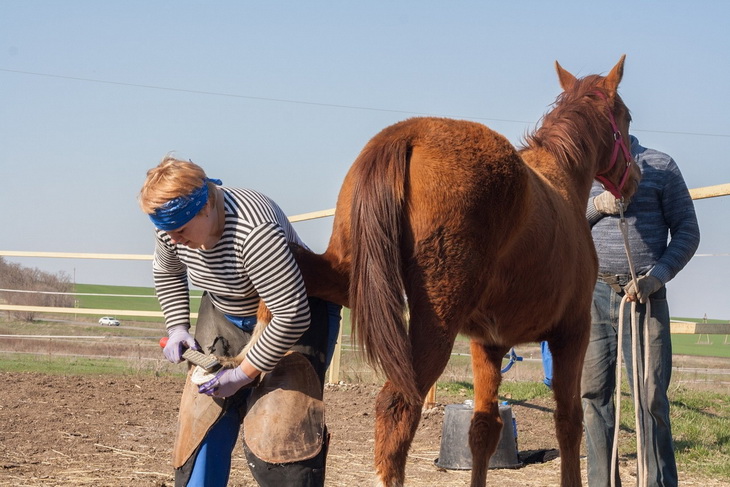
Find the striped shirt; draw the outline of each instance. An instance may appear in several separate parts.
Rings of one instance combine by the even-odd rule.
[[[627,223],[629,246],[637,275],[651,274],[665,284],[674,277],[689,262],[699,245],[700,233],[693,202],[683,177],[675,161],[668,155],[658,151],[642,147],[635,137],[631,135],[631,152],[641,170],[642,176],[638,189],[624,214]],[[593,198],[604,190],[599,183],[594,182],[586,212],[599,260],[599,273],[630,275],[623,238],[619,225],[619,215],[603,215],[595,209]]]
[[[168,327],[182,325],[190,327],[189,283],[209,293],[212,304],[223,313],[235,316],[255,316],[261,299],[273,314],[272,321],[247,356],[250,363],[259,371],[269,371],[310,326],[310,314],[305,286],[300,271],[288,246],[289,242],[304,245],[279,206],[267,197],[252,190],[221,187],[224,196],[225,222],[222,237],[211,250],[193,249],[174,243],[164,231],[156,230],[156,246],[153,263],[153,273],[156,292]]]

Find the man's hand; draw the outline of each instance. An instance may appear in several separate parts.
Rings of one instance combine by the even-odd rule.
[[[229,397],[234,394],[243,387],[251,383],[253,379],[249,378],[240,366],[232,368],[226,368],[222,369],[216,374],[214,378],[198,387],[198,392],[210,396],[221,398]]]
[[[616,215],[620,213],[619,206],[620,200],[616,199],[612,193],[608,191],[605,191],[593,198],[593,203],[596,209],[596,210],[605,215]],[[624,200],[623,205],[624,212],[627,209],[630,201]]]
[[[167,329],[169,338],[163,350],[165,356],[171,363],[179,363],[183,361],[182,355],[183,351],[183,347],[190,348],[194,350],[199,350],[194,338],[190,335],[189,330],[185,325],[178,325]]]
[[[641,304],[646,303],[650,296],[661,288],[663,284],[659,279],[651,275],[645,275],[634,281],[633,280],[626,286],[625,291],[630,301],[635,301],[638,300]]]

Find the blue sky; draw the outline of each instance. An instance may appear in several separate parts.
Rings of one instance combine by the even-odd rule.
[[[152,254],[152,227],[135,200],[146,173],[169,151],[193,160],[228,185],[255,188],[274,198],[289,215],[332,208],[345,173],[365,142],[382,128],[410,116],[427,114],[480,121],[517,143],[533,128],[560,92],[554,69],[555,60],[577,76],[606,72],[626,53],[625,76],[619,90],[633,114],[632,131],[644,145],[672,154],[691,188],[730,182],[730,37],[727,32],[730,3],[717,1],[550,2],[416,1],[391,2],[79,1],[3,0],[0,4],[0,168],[4,177],[0,197],[0,250]],[[728,242],[730,197],[696,201],[703,238],[698,254],[668,287],[672,315],[730,319]],[[109,262],[69,259],[10,258],[15,262],[53,272],[65,271],[82,283],[151,285],[150,262]],[[328,218],[295,225],[306,242],[318,252],[325,249],[333,221]]]

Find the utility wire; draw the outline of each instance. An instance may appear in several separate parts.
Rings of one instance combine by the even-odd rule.
[[[360,110],[425,116],[434,114],[412,111],[337,104],[317,102],[256,96],[201,90],[184,89],[142,84],[95,79],[25,71],[15,70],[0,68],[0,72],[5,72],[52,78],[113,85],[141,88],[184,93],[254,100],[271,102],[295,104],[324,107],[356,110]],[[531,124],[532,122],[504,119],[472,117],[459,117],[473,119],[526,124]]]
[[[157,90],[193,94],[224,97],[281,103],[285,103],[333,108],[403,114],[424,116],[435,115],[430,113],[413,111],[328,103],[268,97],[264,97],[202,90],[197,90],[115,81],[53,74],[0,68],[0,72],[4,72],[34,76],[113,85]],[[631,131],[640,132],[711,137],[730,138],[730,134],[722,134],[640,129],[635,128]],[[490,121],[494,122],[517,123],[532,126],[535,122],[519,120],[481,117],[467,116],[452,116],[456,118]]]

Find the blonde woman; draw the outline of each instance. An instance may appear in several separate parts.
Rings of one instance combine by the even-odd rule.
[[[228,480],[232,452],[243,420],[244,448],[251,471],[260,485],[323,486],[327,441],[321,399],[325,372],[339,325],[339,306],[308,296],[301,274],[288,245],[304,245],[281,209],[271,199],[253,190],[222,186],[221,181],[208,178],[201,166],[169,156],[149,171],[139,196],[140,206],[155,226],[154,284],[165,319],[168,341],[163,353],[172,363],[180,363],[185,348],[201,349],[218,357],[238,357],[236,364],[196,381],[193,369],[189,373],[181,402],[178,430],[173,456],[177,486],[225,486]],[[256,323],[256,310],[262,300],[271,313],[271,322],[245,354],[241,354]],[[194,336],[190,332],[189,283],[204,291]],[[255,388],[251,387],[262,374],[270,377]],[[272,413],[278,421],[269,421]]]

